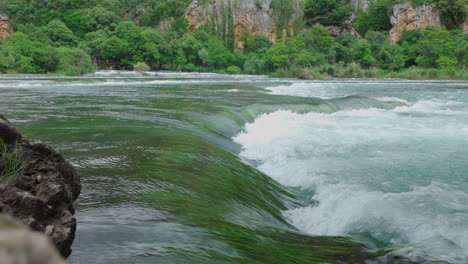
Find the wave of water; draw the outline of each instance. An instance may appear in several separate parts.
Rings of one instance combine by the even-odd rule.
[[[284,185],[297,187],[312,200],[309,206],[288,210],[283,213],[295,227],[311,235],[340,235],[360,237],[377,247],[410,244],[397,251],[413,260],[425,263],[431,261],[444,261],[461,264],[468,262],[468,184],[466,180],[468,149],[467,119],[466,103],[444,98],[421,99],[411,103],[406,99],[389,96],[375,96],[382,101],[400,102],[406,104],[391,109],[367,108],[344,110],[332,113],[312,113],[299,114],[289,110],[281,110],[260,116],[252,123],[246,125],[244,131],[235,137],[234,141],[242,145],[241,157],[258,165],[259,169]],[[341,90],[333,92],[333,86],[306,86],[298,84],[290,87],[292,95],[328,97],[340,96],[347,94]],[[288,93],[285,86],[270,89],[277,93]]]

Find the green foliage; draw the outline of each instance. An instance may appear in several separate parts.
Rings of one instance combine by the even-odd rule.
[[[44,30],[49,38],[52,40],[54,46],[72,46],[76,45],[77,41],[76,37],[73,33],[62,21],[58,20],[51,20],[47,25]]]
[[[356,29],[358,33],[364,36],[369,31],[381,31],[388,32],[392,27],[390,20],[389,14],[393,4],[393,0],[381,0],[373,2],[371,0],[369,7],[369,12],[360,11],[357,16],[357,17],[353,23],[354,28]]]
[[[13,68],[19,72],[26,73],[42,73],[53,72],[56,70],[59,60],[56,50],[52,46],[36,41],[30,40],[27,35],[20,33],[15,33],[3,44],[7,47],[3,49],[8,51],[15,61]]]
[[[192,63],[189,63],[185,65],[182,70],[186,72],[193,72],[197,71],[197,67]]]
[[[395,0],[370,1],[369,13],[359,13],[353,24],[365,39],[361,39],[349,34],[335,38],[331,36],[327,28],[322,26],[312,26],[298,32],[293,36],[289,22],[296,18],[295,25],[301,25],[301,12],[305,11],[305,19],[309,24],[340,25],[349,18],[351,7],[349,1],[331,0],[308,0],[300,1],[272,0],[271,8],[279,39],[275,44],[266,36],[252,34],[248,28],[240,31],[240,41],[244,41],[244,49],[234,51],[234,20],[231,8],[226,2],[219,6],[222,18],[199,28],[195,32],[187,33],[187,21],[183,15],[190,0],[137,0],[133,1],[105,0],[62,0],[58,1],[6,0],[0,2],[0,12],[11,15],[16,33],[5,40],[0,40],[0,73],[18,72],[23,73],[56,73],[75,75],[93,71],[95,67],[92,62],[118,64],[129,69],[145,64],[149,67],[190,71],[211,71],[237,73],[259,74],[273,72],[279,76],[310,76],[314,78],[391,76],[390,71],[409,75],[462,78],[460,72],[468,67],[468,35],[459,30],[447,30],[435,28],[420,29],[404,32],[400,41],[394,45],[389,42],[387,32],[390,28],[389,11]],[[443,24],[450,29],[458,29],[466,17],[465,0],[431,0],[441,11]],[[256,1],[257,8],[263,8],[262,1]],[[234,1],[234,6],[239,6],[239,1]],[[216,30],[215,25],[225,30]],[[420,4],[417,0],[413,0],[414,4]]]
[[[229,66],[226,70],[226,73],[233,74],[239,74],[243,71],[242,70],[240,67],[233,65]]]
[[[265,64],[264,60],[258,58],[254,56],[245,61],[244,68],[244,72],[248,74],[259,74],[264,72]]]
[[[335,0],[305,0],[305,10],[304,15],[307,21],[320,21],[321,24],[326,25],[343,25],[346,20],[352,15],[353,8],[350,2]]]
[[[441,21],[444,26],[449,30],[456,29],[462,29],[463,25],[467,18],[467,12],[468,12],[466,7],[468,3],[467,0],[441,0],[437,5],[440,10],[441,16]]]
[[[382,47],[388,40],[388,35],[381,32],[375,31],[368,31],[365,36],[365,39],[368,40],[371,46],[372,56],[377,57]]]
[[[136,71],[141,72],[145,72],[150,70],[150,65],[149,67],[146,63],[142,62],[140,62],[134,65],[133,66],[133,70]]]
[[[314,26],[310,28],[309,29],[302,32],[302,36],[303,36],[306,48],[309,49],[319,52],[323,53],[327,52],[330,48],[334,40],[326,28],[322,26]]]
[[[18,72],[23,73],[35,73],[39,72],[39,70],[34,64],[32,58],[28,57],[20,57],[20,58],[16,63],[16,68]]]
[[[214,38],[210,38],[207,43],[208,59],[209,64],[213,66],[214,68],[218,69],[225,68],[231,65],[234,60],[234,54],[233,54],[225,48],[224,44],[221,40]]]
[[[111,26],[113,24],[120,20],[120,18],[113,12],[108,10],[100,5],[96,6],[90,10],[89,19],[88,23],[89,23],[88,27],[93,31],[95,30],[107,28]]]
[[[405,65],[405,59],[406,59],[403,53],[403,49],[397,44],[393,45],[387,42],[386,42],[382,47],[379,52],[378,57],[380,61],[380,64],[383,69],[385,69],[393,71],[400,71]]]
[[[272,0],[271,4],[271,8],[273,11],[273,17],[277,31],[277,36],[282,36],[282,29],[289,30],[289,25],[288,25],[294,14],[297,13],[296,6],[295,6],[293,1],[287,0]],[[286,35],[291,35],[291,32],[286,33],[290,33]]]
[[[370,42],[364,38],[353,43],[350,50],[350,54],[354,62],[360,63],[363,67],[367,68],[371,67],[375,64],[376,60],[375,59],[372,55]]]
[[[266,52],[265,57],[265,62],[266,64],[270,69],[285,68],[288,66],[291,60],[290,52],[289,48],[286,44],[286,43],[280,40],[276,43]]]
[[[67,75],[80,75],[91,72],[95,71],[95,67],[89,55],[81,49],[64,47],[58,47],[57,50],[59,61],[56,72]]]
[[[455,70],[458,62],[456,58],[454,57],[444,56],[440,56],[437,60],[436,62],[438,66],[440,69],[451,70]]]
[[[244,51],[245,53],[249,53],[264,54],[273,44],[273,43],[268,37],[261,35],[255,35],[249,39],[245,41],[244,46]]]

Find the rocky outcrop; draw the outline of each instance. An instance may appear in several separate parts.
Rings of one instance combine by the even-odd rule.
[[[441,27],[440,13],[434,4],[430,3],[425,3],[415,8],[414,8],[410,2],[406,2],[404,3],[395,5],[393,8],[393,13],[390,18],[393,27],[390,32],[390,38],[393,43],[399,40],[402,35],[404,30],[413,30],[419,28],[424,28],[428,26],[436,26]]]
[[[74,212],[73,203],[80,193],[81,187],[79,175],[76,171],[63,157],[60,153],[40,141],[31,141],[21,136],[1,114],[0,116],[0,137],[4,143],[3,150],[0,154],[0,188],[0,213],[10,214],[34,230],[44,233],[49,236],[63,257],[70,256],[72,243],[74,239],[76,227],[76,221],[73,216]],[[5,164],[4,160],[10,153],[14,153],[15,168],[14,173],[6,176],[7,167],[12,165]]]
[[[43,234],[29,230],[27,227],[17,222],[11,217],[0,213],[0,259],[2,264],[64,264],[66,263],[65,259],[60,256],[54,246],[47,237]]]
[[[297,19],[302,19],[302,0],[292,0],[286,1],[288,10],[282,14],[278,7],[273,10],[274,1],[281,3],[279,0],[216,0],[207,2],[194,0],[188,7],[185,16],[188,21],[188,31],[192,32],[205,25],[214,30],[219,35],[226,36],[227,41],[232,36],[235,48],[242,48],[243,44],[242,35],[254,35],[258,34],[266,36],[274,42],[278,37],[286,37],[288,32],[293,35]]]
[[[360,34],[349,24],[347,24],[343,26],[326,26],[328,30],[333,37],[337,37],[344,36],[348,34],[350,34],[358,38],[361,38]]]
[[[9,36],[13,33],[13,28],[12,30],[9,26],[10,19],[9,16],[2,14],[0,14],[0,38],[5,38]]]

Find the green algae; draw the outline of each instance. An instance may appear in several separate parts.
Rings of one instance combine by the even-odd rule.
[[[190,134],[174,134],[166,136],[159,146],[158,158],[152,170],[156,179],[164,184],[161,190],[153,191],[143,194],[142,199],[159,210],[167,211],[173,215],[173,220],[182,224],[204,229],[210,234],[210,238],[228,245],[232,249],[224,252],[204,249],[197,252],[183,252],[183,254],[208,255],[212,258],[233,263],[338,263],[342,262],[361,263],[365,260],[373,258],[377,255],[371,252],[362,244],[348,238],[338,237],[314,237],[301,234],[286,222],[281,212],[292,206],[300,205],[294,194],[265,175],[240,161],[235,155]]]

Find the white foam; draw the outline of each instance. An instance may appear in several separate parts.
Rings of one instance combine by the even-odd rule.
[[[253,123],[247,124],[242,132],[233,139],[242,146],[241,158],[256,161],[259,169],[282,184],[312,191],[318,204],[290,210],[284,213],[291,223],[304,232],[314,235],[364,235],[388,244],[422,243],[426,241],[433,241],[440,237],[454,244],[453,251],[446,256],[439,256],[439,260],[460,263],[459,258],[468,261],[468,256],[452,257],[461,250],[468,252],[468,193],[458,189],[465,178],[456,175],[468,169],[466,161],[468,138],[466,131],[467,123],[456,114],[448,112],[446,116],[433,116],[438,111],[444,111],[460,106],[461,102],[427,99],[392,110],[370,108],[342,111],[330,114],[315,113],[299,114],[285,110],[259,116]],[[386,100],[397,101],[393,97]]]
[[[337,85],[333,83],[328,83],[302,82],[295,82],[288,85],[282,85],[271,87],[267,87],[266,89],[277,95],[290,95],[304,97],[315,97],[323,99],[330,99],[339,96],[343,97],[350,94],[341,92],[341,90],[336,89]]]

